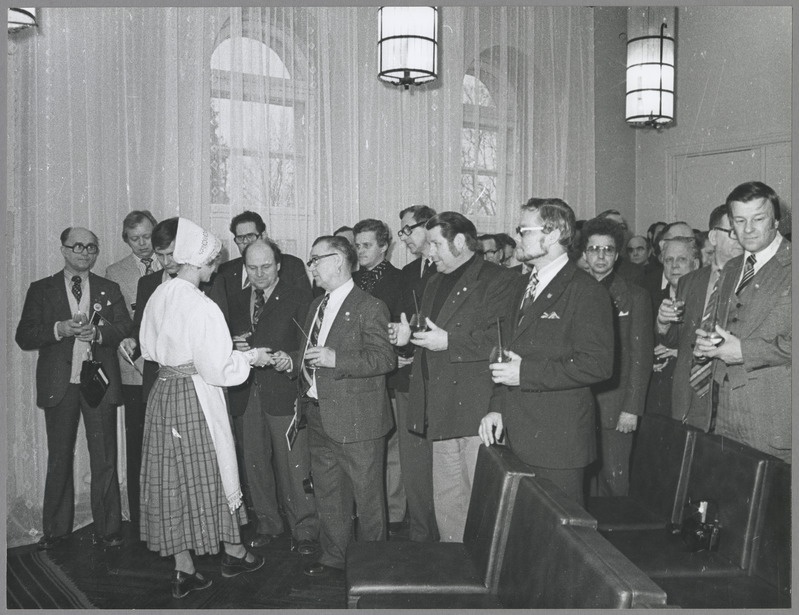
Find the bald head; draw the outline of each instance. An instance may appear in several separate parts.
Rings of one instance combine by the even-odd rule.
[[[258,239],[244,248],[243,257],[248,279],[254,288],[264,290],[270,289],[277,284],[280,267],[280,249],[270,240]]]

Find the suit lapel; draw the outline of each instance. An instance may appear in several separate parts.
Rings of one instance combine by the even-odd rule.
[[[534,302],[529,306],[524,315],[524,318],[515,331],[514,338],[515,339],[530,327],[534,322],[543,317],[544,313],[551,311],[551,306],[555,304],[566,289],[574,274],[575,267],[572,263],[568,262],[564,266],[541,292]]]
[[[466,270],[455,286],[452,290],[442,306],[436,320],[436,325],[440,327],[444,328],[448,321],[457,311],[473,292],[477,284],[479,274],[484,265],[484,261],[478,257]]]
[[[63,269],[51,277],[51,285],[50,294],[53,305],[54,304],[64,320],[68,320],[72,318],[72,312],[67,294]]]
[[[785,281],[783,274],[783,268],[790,265],[790,243],[783,239],[779,249],[775,255],[760,269],[752,280],[751,287],[748,291],[757,299],[753,301],[747,317],[744,322],[745,328],[740,331],[741,337],[747,337],[757,328],[773,309],[775,301],[780,294]]]
[[[281,301],[281,297],[286,287],[285,282],[279,279],[278,282],[269,298],[265,304],[260,317],[259,322],[266,320],[270,313],[274,311],[279,306],[284,305]]]
[[[347,328],[343,323],[351,321],[353,313],[356,313],[357,302],[356,298],[359,290],[357,286],[352,288],[342,303],[332,323],[324,345],[337,347],[341,345],[339,342],[342,334]]]

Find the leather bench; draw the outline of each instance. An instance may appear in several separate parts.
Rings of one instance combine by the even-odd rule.
[[[596,522],[579,506],[548,481],[535,478],[524,478],[520,484],[508,538],[508,545],[501,572],[497,596],[504,608],[638,608],[666,604],[666,593],[608,542],[596,529]]]
[[[356,608],[361,597],[370,596],[379,601],[379,595],[428,594],[487,594],[495,592],[498,575],[506,547],[509,524],[516,500],[516,494],[520,479],[533,473],[508,448],[500,446],[481,447],[478,456],[463,543],[374,542],[352,543],[348,549],[345,568],[348,602],[349,608]]]
[[[720,530],[717,551],[689,552],[680,536],[669,532],[665,528],[603,531],[608,540],[669,593],[669,604],[685,607],[774,606],[781,592],[771,584],[775,576],[785,576],[790,557],[780,556],[781,564],[770,565],[777,552],[781,531],[783,542],[789,525],[781,484],[790,484],[790,479],[778,478],[784,474],[777,459],[734,441],[712,434],[697,433],[690,466],[687,471],[685,499],[714,501],[718,510]],[[683,521],[684,511],[677,521]],[[765,520],[771,515],[771,525]]]
[[[666,416],[652,414],[641,417],[631,458],[629,496],[620,497],[590,497],[586,504],[588,511],[597,518],[599,529],[603,531],[664,528],[668,523],[678,523],[685,503],[688,474],[698,430]]]

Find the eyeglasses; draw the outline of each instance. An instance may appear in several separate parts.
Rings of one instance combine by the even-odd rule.
[[[544,226],[538,226],[526,227],[516,226],[515,232],[520,236],[524,236],[525,233],[534,231],[539,230],[544,230]]]
[[[234,242],[239,245],[243,244],[247,244],[251,243],[255,241],[260,237],[261,233],[246,233],[248,234],[234,236]]]
[[[495,254],[498,252],[502,252],[504,255],[504,250],[497,248],[499,249],[489,250],[483,250],[483,254]]]
[[[76,244],[70,245],[62,244],[63,247],[70,249],[75,253],[79,254],[85,250],[88,254],[93,255],[98,253],[99,249],[98,245],[93,243],[85,244],[78,242],[74,243]]]
[[[735,231],[733,227],[728,229],[721,227],[716,226],[711,229],[712,230],[716,230],[724,233],[727,234],[730,239],[735,239],[736,237]]]
[[[306,263],[309,269],[317,266],[320,260],[326,257],[333,256],[337,255],[337,253],[330,253],[328,254],[312,256]]]
[[[407,236],[410,236],[413,230],[414,229],[427,223],[424,221],[411,225],[406,225],[401,229],[397,233],[400,238]]]
[[[585,248],[586,253],[590,254],[597,255],[601,253],[604,256],[609,256],[615,254],[616,250],[615,246],[600,246],[592,245]]]

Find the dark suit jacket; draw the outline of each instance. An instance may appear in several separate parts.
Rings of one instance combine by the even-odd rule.
[[[417,301],[421,304],[426,284],[436,271],[434,263],[427,267],[423,276],[421,274],[421,264],[418,257],[404,266],[401,271],[403,278],[403,294],[401,299],[402,309],[408,319],[415,312],[414,293]],[[392,379],[392,386],[396,391],[405,392],[409,391],[409,385],[412,363],[398,369]],[[411,343],[397,350],[404,356],[413,356],[416,347]]]
[[[207,292],[208,296],[218,304],[225,317],[232,337],[249,331],[251,327],[250,298],[252,291],[250,287],[242,289],[243,258],[239,257],[221,265],[212,280],[211,285]],[[311,297],[311,288],[302,261],[295,256],[283,253],[278,277],[287,284],[296,288],[309,302]],[[250,393],[252,373],[245,382],[227,389],[230,414],[239,417],[245,413]]]
[[[644,285],[645,270],[644,265],[638,265],[631,262],[625,258],[618,258],[614,268],[615,273],[630,282],[639,286]]]
[[[389,310],[390,322],[399,322],[400,314],[404,311],[403,298],[406,294],[405,287],[407,281],[401,270],[388,263],[388,267],[381,278],[375,285],[371,294],[385,303]],[[398,371],[395,367],[387,376],[387,387],[394,389],[398,380]],[[353,273],[353,279],[358,287],[364,270],[360,269]]]
[[[15,339],[22,350],[39,350],[36,372],[37,390],[37,405],[43,408],[53,407],[61,401],[68,387],[72,368],[72,355],[75,337],[67,337],[57,341],[53,330],[57,321],[70,320],[72,315],[64,280],[63,269],[52,276],[32,283],[28,289]],[[118,344],[129,334],[132,323],[118,284],[89,272],[90,302],[102,305],[100,315],[111,324],[102,321],[98,326],[103,340],[97,346],[94,358],[100,361],[111,383],[103,401],[112,405],[122,404],[120,374],[116,351]]]
[[[266,303],[253,335],[252,347],[270,347],[273,351],[282,350],[289,353],[295,353],[302,348],[305,339],[299,328],[306,320],[310,299],[306,293],[279,279],[277,284]],[[279,416],[292,415],[297,397],[297,381],[287,372],[279,372],[271,367],[252,369],[252,378],[259,389],[262,408],[268,415]]]
[[[692,425],[708,431],[711,418],[711,394],[700,399],[689,383],[693,352],[696,336],[695,331],[701,326],[706,294],[712,271],[709,265],[683,275],[678,281],[677,298],[685,301],[685,309],[682,323],[673,323],[666,334],[658,337],[658,341],[671,348],[677,348],[678,352],[672,382],[672,417],[677,420],[685,420]]]
[[[508,444],[523,461],[534,466],[563,469],[584,467],[593,461],[596,455],[594,397],[590,387],[611,377],[613,368],[613,323],[611,303],[607,290],[589,275],[579,270],[570,260],[551,281],[528,309],[521,323],[517,325],[519,310],[527,283],[526,278],[520,278],[511,301],[509,348],[521,356],[520,386],[497,385],[491,400],[491,410],[502,413],[507,433]]]
[[[450,293],[434,321],[436,325],[448,332],[448,350],[435,352],[417,347],[411,373],[407,428],[432,440],[468,436],[476,436],[481,418],[486,414],[493,387],[488,367],[491,350],[497,343],[496,318],[504,315],[515,285],[521,278],[514,272],[478,257],[474,259]],[[424,314],[430,314],[436,294],[445,274],[437,273],[430,278],[425,289],[421,307]],[[427,358],[429,381],[424,381],[422,362]],[[510,329],[505,324],[502,331]]]
[[[138,283],[136,296],[137,302],[133,323],[133,328],[131,336],[135,338],[139,349],[140,345],[139,334],[144,310],[148,300],[162,282],[164,272],[161,270],[141,277]],[[157,362],[145,360],[143,368],[142,389],[142,398],[146,404],[151,389],[157,378],[159,366]]]
[[[241,330],[234,330],[228,312],[228,302],[233,296],[245,294],[249,297],[250,288],[242,290],[242,280],[243,258],[239,257],[220,265],[212,280],[209,288],[204,292],[218,304],[230,326],[231,335],[240,333],[248,328],[249,323]],[[311,288],[304,264],[298,257],[283,253],[281,260],[279,278],[302,291],[307,292],[310,298]]]
[[[393,422],[384,377],[396,366],[396,357],[388,338],[388,309],[383,302],[355,286],[345,299],[333,323],[324,345],[336,351],[336,368],[319,368],[316,373],[317,390],[322,425],[327,435],[336,442],[345,443],[375,439],[384,436],[392,426]],[[316,297],[309,308],[304,330],[308,335],[322,297]],[[302,349],[292,354],[294,375],[300,376]]]
[[[615,273],[609,291],[613,304],[614,340],[614,355],[613,374],[611,378],[592,386],[598,406],[601,426],[607,429],[615,429],[621,411],[639,415],[643,414],[647,388],[652,370],[654,341],[650,300],[645,290]]]
[[[791,372],[792,362],[791,243],[784,239],[777,252],[755,275],[739,298],[734,292],[744,263],[743,255],[731,259],[723,269],[719,282],[719,303],[717,313],[719,324],[741,340],[743,363],[739,365],[726,365],[716,358],[713,363],[714,380],[722,385],[727,380],[731,390],[729,407],[718,406],[719,417],[724,412],[740,415],[758,413],[759,432],[753,440],[743,443],[791,462]]]
[[[657,313],[660,305],[665,298],[669,297],[669,288],[668,283],[665,288],[661,288],[663,269],[655,269],[651,270],[644,275],[641,285],[648,293],[650,298],[652,311],[652,324],[654,328]]]

